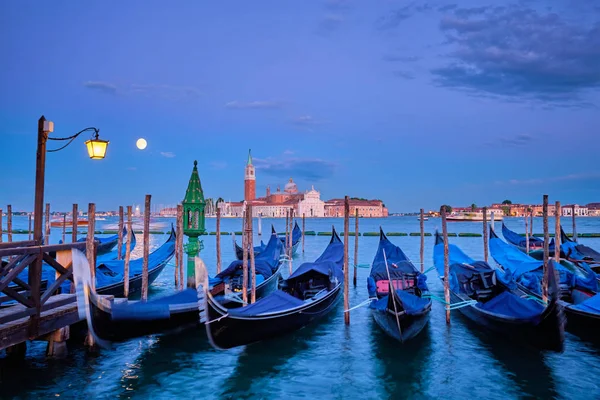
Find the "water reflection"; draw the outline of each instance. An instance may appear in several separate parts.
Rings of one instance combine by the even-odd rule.
[[[546,353],[520,343],[513,343],[508,339],[492,332],[482,331],[481,327],[466,318],[461,318],[471,331],[473,336],[479,343],[479,347],[488,351],[493,358],[506,370],[506,375],[515,385],[515,394],[522,398],[555,398],[557,394],[556,385],[554,381],[551,368],[546,362]]]
[[[379,389],[385,392],[379,396],[394,399],[410,397],[419,395],[424,396],[427,384],[428,367],[432,350],[432,344],[429,323],[419,335],[412,340],[403,344],[391,338],[381,331],[375,322],[371,320],[371,326],[370,330],[372,350],[375,356],[376,374],[379,380]]]

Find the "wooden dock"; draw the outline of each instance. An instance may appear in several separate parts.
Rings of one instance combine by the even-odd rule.
[[[76,294],[61,293],[62,284],[73,279],[71,255],[72,249],[85,250],[86,242],[54,245],[43,245],[35,241],[18,242],[0,243],[0,294],[0,334],[0,349],[14,350],[18,353],[24,353],[22,344],[29,340],[45,340],[49,342],[48,353],[54,355],[56,347],[66,351],[65,341],[69,336],[69,326],[80,321],[76,303]],[[55,269],[55,279],[52,283],[42,281],[42,265]],[[22,273],[27,268],[28,279],[24,278]],[[63,346],[54,345],[61,342]]]

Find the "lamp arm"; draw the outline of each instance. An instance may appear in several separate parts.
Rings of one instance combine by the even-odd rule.
[[[59,148],[50,150],[47,150],[47,152],[56,152],[61,150],[65,148],[71,144],[73,140],[75,140],[78,136],[84,132],[89,131],[93,131],[94,133],[95,138],[97,139],[99,134],[99,129],[93,127],[89,127],[80,131],[69,137],[61,138],[57,138],[49,137],[46,139],[51,140],[60,141],[64,141],[68,140],[68,142],[63,146]]]

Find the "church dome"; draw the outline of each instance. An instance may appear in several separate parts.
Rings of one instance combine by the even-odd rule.
[[[298,193],[297,185],[293,182],[292,178],[290,178],[288,183],[285,185],[284,190],[285,193],[293,194]]]

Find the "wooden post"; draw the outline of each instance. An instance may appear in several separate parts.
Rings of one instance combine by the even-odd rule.
[[[248,213],[248,206],[244,203],[243,222],[242,238],[243,256],[242,263],[243,269],[243,278],[242,299],[245,305],[247,304],[248,300],[247,285],[248,287],[248,246],[247,227],[248,219],[247,221]],[[249,250],[253,252],[253,249]]]
[[[420,211],[420,269],[421,273],[424,273],[424,249],[425,245],[424,224],[424,209],[421,208]]]
[[[484,254],[484,260],[487,264],[488,260],[488,252],[489,250],[488,245],[488,241],[489,237],[488,236],[487,215],[487,207],[483,207],[483,234]]]
[[[289,240],[288,236],[289,222],[289,216],[290,210],[286,208],[285,232],[285,251],[289,256]]]
[[[530,232],[529,236],[532,237],[533,237],[533,223],[534,221],[533,208],[530,212]]]
[[[50,204],[46,202],[45,211],[45,244],[50,244],[50,232],[51,228],[50,221]]]
[[[446,214],[446,210],[445,206],[442,206],[440,211],[442,219],[442,228],[444,244],[444,296],[446,304],[445,306],[446,312],[446,323],[450,325],[450,303],[449,280],[449,247],[447,229]]]
[[[28,240],[31,240],[32,238],[32,215],[30,212],[28,215]]]
[[[3,241],[3,211],[0,207],[0,243],[4,242]],[[0,259],[0,265],[1,263],[1,257]]]
[[[11,205],[7,205],[7,240],[8,242],[12,242],[12,207]]]
[[[262,234],[262,213],[259,213],[258,216],[258,236],[261,236]]]
[[[176,290],[180,290],[179,274],[180,264],[180,259],[182,255],[180,252],[179,244],[180,236],[182,233],[179,228],[180,209],[178,204],[177,208],[175,228],[176,239],[175,246],[175,257],[174,278],[175,286]]]
[[[548,216],[548,195],[543,195],[543,228],[544,238],[543,261],[543,272],[542,291],[542,295],[544,303],[548,302],[547,301],[547,294],[548,272],[547,265],[549,258],[549,243]]]
[[[248,246],[250,250],[250,267],[251,289],[251,296],[250,303],[254,303],[256,300],[256,282],[255,261],[255,257],[253,249],[254,248],[253,243],[253,225],[252,210],[252,206],[248,206]]]
[[[526,254],[529,254],[529,233],[528,220],[529,218],[528,211],[526,211],[525,218],[525,228],[526,246]]]
[[[495,231],[495,213],[493,212],[491,212],[490,219],[490,226],[493,231]]]
[[[118,232],[118,253],[117,260],[121,260],[122,258],[123,235],[124,221],[124,211],[123,206],[119,206],[119,211]]]
[[[355,239],[354,260],[353,281],[353,285],[356,286],[357,284],[357,278],[358,258],[358,246],[359,240],[358,236],[359,226],[359,216],[358,207],[356,207],[355,210]]]
[[[150,216],[151,212],[151,195],[146,195],[145,198],[144,224],[143,239],[143,257],[142,280],[142,293],[141,297],[142,301],[146,301],[148,296],[148,269],[149,247]]]
[[[303,213],[302,216],[302,252],[304,255],[305,249],[305,213]]]
[[[573,230],[572,231],[572,238],[574,242],[575,242],[579,241],[577,239],[576,222],[575,211],[575,205],[572,205],[571,207],[572,221]]]
[[[349,200],[348,196],[345,196],[344,207],[344,257],[343,262],[344,272],[344,310],[346,311],[344,314],[344,320],[346,325],[350,324],[349,301],[349,242],[349,217],[350,211],[349,204]]]
[[[72,242],[77,242],[77,237],[78,221],[77,223],[78,217],[78,206],[77,204],[73,204],[72,217]]]
[[[183,214],[183,205],[178,203],[177,208],[177,214],[178,218],[177,223],[177,231],[179,232],[177,238],[177,247],[179,254],[179,263],[177,268],[179,272],[179,278],[180,290],[183,290],[186,283],[184,277],[184,252],[183,245],[184,241]]]
[[[217,207],[216,212],[216,262],[217,274],[221,272],[221,254],[220,235],[221,237],[220,227],[221,211],[219,207]]]
[[[95,244],[95,203],[89,203],[88,208],[88,230],[86,240],[86,254],[88,262],[90,267],[91,277],[91,286],[94,291],[96,287],[95,254],[94,256]]]
[[[560,263],[561,243],[561,223],[560,219],[561,215],[561,208],[560,201],[555,201],[555,235],[554,239],[555,241],[555,259],[556,263]]]
[[[66,243],[66,211],[63,215],[63,219],[62,234],[62,242],[65,243]]]
[[[289,273],[291,276],[293,268],[292,264],[293,254],[293,248],[292,244],[293,240],[292,236],[293,224],[293,207],[289,212],[289,216],[290,216],[289,220],[288,239],[288,251],[289,257],[288,261],[289,267]]]
[[[130,246],[132,238],[132,206],[127,206],[127,245],[125,253],[124,266],[124,297],[128,299],[129,291],[129,267],[131,251],[131,246]]]

